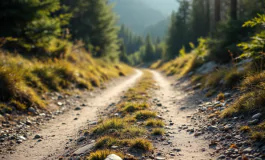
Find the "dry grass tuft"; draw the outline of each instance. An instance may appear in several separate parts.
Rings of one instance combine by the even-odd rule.
[[[164,135],[165,131],[164,129],[160,128],[156,128],[152,130],[152,135],[156,136],[160,136]]]
[[[116,131],[124,129],[127,125],[122,119],[114,118],[111,119],[108,119],[104,121],[93,129],[93,133],[101,135],[108,133],[111,130],[118,130]]]
[[[164,123],[162,120],[154,119],[150,119],[146,121],[145,124],[146,126],[151,127],[164,127],[165,124]]]
[[[218,101],[222,101],[225,100],[225,96],[224,93],[219,93],[217,96],[216,100]]]
[[[155,112],[147,110],[141,110],[143,111],[139,111],[135,113],[135,118],[138,120],[146,120],[150,118],[155,118],[157,115]]]
[[[114,151],[108,150],[100,150],[96,151],[90,154],[90,157],[89,155],[88,160],[104,160],[106,159],[108,155],[113,154],[115,154],[121,157],[122,158],[124,158],[124,155],[122,153]]]
[[[153,150],[153,146],[151,142],[149,140],[140,138],[135,139],[131,140],[131,149],[135,150],[139,150],[144,152],[151,151]]]

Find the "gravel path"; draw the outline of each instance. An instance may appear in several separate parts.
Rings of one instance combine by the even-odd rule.
[[[159,110],[160,114],[165,120],[167,126],[166,132],[167,140],[157,143],[156,145],[158,152],[160,151],[162,152],[157,154],[166,159],[183,160],[200,160],[205,159],[203,160],[216,159],[211,156],[212,149],[209,148],[209,142],[200,138],[196,138],[193,133],[196,132],[196,128],[192,124],[190,121],[189,115],[192,115],[196,110],[196,106],[198,106],[198,102],[195,100],[200,98],[198,97],[191,97],[185,92],[181,90],[181,86],[176,88],[172,86],[170,82],[159,73],[153,70],[152,72],[157,83],[160,88],[157,92],[154,101],[159,101],[156,103],[161,104],[156,108]]]
[[[103,91],[101,94],[97,95],[93,98],[86,98],[92,96],[87,96],[86,93],[80,96],[78,101],[87,102],[86,106],[75,108],[71,111],[65,113],[57,117],[53,120],[41,127],[41,129],[33,135],[28,140],[17,146],[14,153],[0,158],[7,160],[26,160],[57,159],[60,154],[65,150],[65,144],[74,139],[77,135],[78,130],[85,125],[89,121],[95,121],[97,117],[97,112],[102,110],[106,107],[111,103],[116,102],[119,98],[120,94],[136,83],[137,80],[142,76],[142,72],[140,70],[136,70],[136,74],[125,80],[115,86],[110,87]],[[34,136],[39,135],[39,138]]]

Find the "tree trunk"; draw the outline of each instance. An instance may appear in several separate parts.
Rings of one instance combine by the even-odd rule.
[[[231,6],[230,11],[230,15],[232,20],[237,20],[237,0],[230,0],[231,4],[229,5]]]
[[[215,0],[215,22],[218,23],[221,19],[221,5],[220,0]]]
[[[210,14],[211,16],[210,9],[210,0],[206,0],[206,26],[207,24],[206,29],[208,34],[209,33],[211,29],[211,18]]]

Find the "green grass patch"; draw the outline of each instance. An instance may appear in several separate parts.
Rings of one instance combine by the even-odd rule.
[[[141,110],[143,111],[139,111],[135,113],[135,118],[138,120],[146,120],[150,118],[155,118],[157,115],[155,112],[147,110]]]
[[[145,124],[146,126],[151,127],[164,127],[165,124],[164,123],[162,120],[154,119],[150,119],[146,121]]]
[[[121,119],[115,118],[111,118],[113,119],[108,119],[104,121],[93,129],[93,133],[101,135],[108,133],[111,130],[117,130],[115,131],[121,130],[125,128],[126,128],[127,124]]]
[[[125,128],[126,129],[121,130],[121,137],[124,138],[133,138],[142,136],[146,134],[147,133],[146,129],[142,128],[143,127],[133,126],[129,126]]]
[[[120,143],[118,139],[110,136],[105,136],[100,138],[99,138],[96,143],[95,146],[96,149],[108,148],[114,145],[119,145]]]
[[[134,103],[131,102],[127,103],[120,105],[121,109],[120,108],[121,112],[126,113],[132,113],[137,111],[146,109],[150,107],[151,106],[147,103]]]

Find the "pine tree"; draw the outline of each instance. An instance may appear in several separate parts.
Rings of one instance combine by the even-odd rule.
[[[168,35],[167,42],[167,53],[166,58],[173,58],[178,55],[179,50],[181,49],[183,45],[189,45],[187,44],[191,41],[190,30],[190,18],[189,20],[190,14],[190,4],[188,0],[179,0],[180,5],[179,9],[177,13],[173,13],[171,17],[171,22]]]
[[[209,25],[208,22],[208,18],[209,18],[207,14],[208,14],[208,5],[206,1],[204,0],[193,0],[192,3],[191,21],[192,33],[193,38],[192,42],[196,42],[198,38],[207,36],[209,32],[209,30],[207,26]],[[201,18],[204,17],[206,18]]]
[[[51,40],[59,36],[61,32],[61,20],[60,15],[56,16],[52,14],[60,9],[60,4],[59,0],[14,0],[10,1],[0,1],[0,21],[5,23],[4,25],[0,25],[0,37],[9,37],[16,38],[19,45],[29,50],[39,48],[46,48],[49,44]]]
[[[84,41],[86,45],[95,57],[107,57],[112,59],[116,59],[119,55],[118,34],[118,27],[116,27],[116,16],[112,11],[112,7],[108,4],[107,0],[78,0],[74,6],[81,6],[81,8],[75,7],[76,11],[74,11],[74,17],[71,22],[70,26],[73,39],[82,40]]]
[[[140,48],[144,43],[141,36],[135,35],[137,34],[132,33],[132,31],[124,25],[121,25],[121,27],[119,33],[119,38],[123,40],[124,41],[124,45],[126,46],[127,53],[130,54],[131,54],[139,50]]]
[[[155,58],[155,49],[153,45],[152,40],[150,36],[151,35],[147,35],[145,45],[145,51],[143,59],[145,62],[150,62],[154,60]]]

